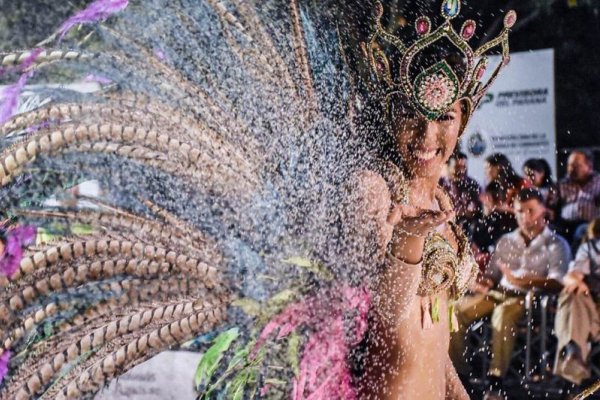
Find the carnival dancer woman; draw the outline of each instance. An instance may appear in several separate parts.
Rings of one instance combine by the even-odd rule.
[[[362,358],[363,365],[356,379],[360,399],[469,399],[468,395],[461,383],[448,356],[450,331],[455,325],[453,304],[475,280],[478,269],[473,260],[466,237],[454,221],[454,213],[448,196],[438,185],[443,167],[452,154],[471,115],[487,86],[479,82],[485,62],[476,64],[474,57],[482,50],[472,51],[466,42],[474,29],[474,21],[466,21],[460,35],[453,31],[449,21],[459,12],[445,1],[441,11],[447,22],[432,33],[429,19],[421,16],[415,24],[420,39],[410,46],[398,45],[400,38],[393,38],[379,27],[371,43],[366,46],[375,71],[388,86],[383,100],[390,146],[383,151],[389,155],[382,172],[362,171],[359,175],[359,190],[363,195],[363,214],[376,221],[379,254],[385,258],[383,266],[373,273],[371,287],[372,305]],[[506,36],[515,19],[514,11],[505,17],[505,29],[496,44],[502,43],[506,63],[508,55]],[[396,61],[384,51],[390,42],[402,57]],[[456,47],[452,49],[431,45],[444,37]],[[492,76],[498,75],[500,64]]]
[[[363,173],[363,183],[373,195],[369,212],[379,216],[383,230],[388,230],[391,235],[382,236],[381,248],[389,248],[386,265],[378,274],[373,294],[374,306],[368,340],[365,372],[361,380],[361,397],[382,399],[413,398],[440,399],[451,393],[453,398],[468,398],[447,355],[449,336],[450,314],[438,311],[450,309],[450,288],[437,292],[434,300],[428,295],[430,288],[421,288],[421,277],[426,267],[423,263],[424,253],[431,250],[432,242],[426,239],[430,233],[437,232],[437,238],[455,258],[464,257],[460,266],[461,270],[453,273],[475,276],[477,272],[467,253],[466,240],[452,221],[454,214],[448,198],[437,185],[442,167],[455,147],[465,115],[460,103],[456,103],[440,120],[424,121],[418,117],[395,125],[399,151],[403,156],[403,166],[407,172],[408,205],[393,204],[387,184],[381,176],[372,172]]]

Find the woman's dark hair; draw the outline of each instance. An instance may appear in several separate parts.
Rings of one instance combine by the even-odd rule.
[[[494,180],[487,185],[485,189],[485,193],[489,195],[494,202],[495,203],[505,202],[507,198],[506,190],[498,181]]]
[[[549,186],[553,186],[554,185],[554,181],[552,179],[552,172],[551,168],[549,164],[545,159],[541,158],[540,157],[539,162],[543,168],[544,176],[543,187]]]
[[[490,166],[497,167],[499,172],[499,175],[497,179],[501,184],[505,185],[506,189],[513,187],[517,187],[520,183],[522,179],[517,173],[514,169],[510,161],[507,156],[501,153],[494,153],[486,158],[485,160]]]
[[[543,173],[543,178],[542,187],[549,187],[554,185],[552,178],[552,174],[550,166],[546,160],[542,158],[533,158],[529,159],[524,163],[523,168],[538,172]]]

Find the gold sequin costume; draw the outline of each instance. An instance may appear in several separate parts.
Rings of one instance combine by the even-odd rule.
[[[436,231],[431,232],[426,238],[423,256],[421,281],[417,292],[419,296],[432,296],[444,290],[449,290],[450,299],[457,300],[466,292],[469,286],[475,279],[479,270],[471,252],[468,240],[461,228],[454,222],[450,220],[449,224],[454,235],[458,246],[458,252],[453,248],[446,238]],[[438,193],[447,198],[447,195],[438,188]],[[442,201],[438,200],[441,206]]]
[[[472,283],[476,280],[479,270],[471,251],[469,242],[461,227],[453,221],[448,222],[458,247],[456,251],[448,240],[437,230],[430,232],[425,239],[422,262],[414,267],[422,269],[416,293],[421,298],[422,318],[423,325],[426,329],[431,323],[439,321],[439,294],[448,290],[449,306],[449,316],[452,331],[458,327],[454,313],[454,302],[464,295]],[[389,187],[392,201],[396,204],[408,204],[408,192],[405,179],[400,169],[392,163],[383,163],[381,174]],[[443,188],[438,187],[435,194],[436,201],[441,211],[447,211],[453,209],[451,200]]]

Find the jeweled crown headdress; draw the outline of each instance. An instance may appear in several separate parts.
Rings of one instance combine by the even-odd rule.
[[[384,10],[381,3],[377,2],[375,30],[366,49],[371,66],[375,72],[380,83],[384,85],[386,100],[394,93],[402,93],[426,119],[435,120],[445,113],[458,100],[463,99],[467,100],[469,115],[476,109],[483,96],[503,68],[510,61],[508,36],[517,19],[516,12],[512,10],[505,14],[503,30],[497,37],[475,50],[467,43],[475,34],[476,22],[470,19],[464,22],[459,33],[454,30],[451,21],[459,15],[461,7],[460,0],[444,0],[441,7],[441,13],[446,21],[432,32],[431,20],[424,15],[415,20],[415,29],[419,39],[409,46],[400,38],[386,31],[380,23]],[[461,77],[445,59],[434,61],[427,67],[417,73],[411,72],[411,66],[418,55],[445,37],[456,47],[459,54],[464,55],[465,70]],[[488,65],[487,53],[497,46],[501,47],[502,61],[493,72],[486,83],[482,79]],[[389,57],[381,46],[376,46],[379,41],[399,52],[400,61],[396,65],[397,71],[392,71]]]

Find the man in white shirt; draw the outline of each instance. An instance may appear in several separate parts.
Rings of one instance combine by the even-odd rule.
[[[580,384],[584,379],[589,378],[591,374],[588,357],[590,350],[589,341],[600,341],[600,219],[594,219],[588,227],[586,240],[578,249],[575,259],[569,266],[569,270],[563,279],[564,289],[559,298],[557,314],[555,320],[555,332],[558,339],[557,352],[554,373],[576,384]]]
[[[457,305],[457,315],[461,329],[453,335],[450,352],[459,372],[464,372],[464,362],[465,330],[475,320],[491,314],[492,324],[492,356],[489,373],[495,386],[501,386],[501,382],[509,367],[515,342],[515,328],[517,323],[525,314],[524,297],[529,290],[559,292],[562,287],[562,280],[571,259],[571,253],[567,241],[550,230],[545,217],[546,211],[542,195],[536,189],[523,189],[518,195],[515,202],[515,211],[519,229],[500,237],[484,276],[473,289],[474,294],[464,297]],[[486,398],[498,398],[491,395]]]

